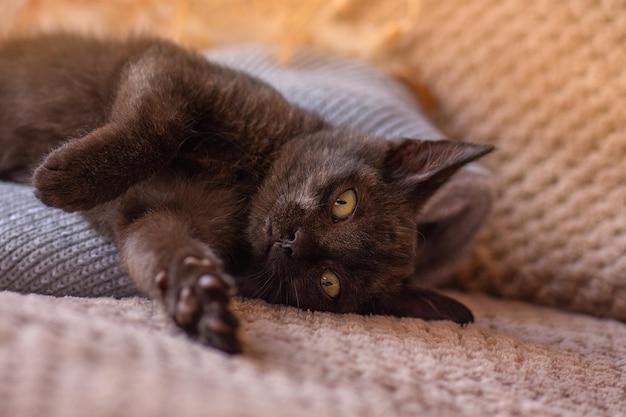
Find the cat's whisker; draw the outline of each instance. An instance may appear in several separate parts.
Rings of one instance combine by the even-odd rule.
[[[278,301],[280,300],[280,297],[282,293],[282,280],[279,280],[279,284],[278,289],[275,300]],[[285,304],[288,304],[288,293],[287,296],[287,300]]]
[[[293,280],[290,276],[291,286],[295,295],[296,307],[299,308],[300,308],[300,304],[298,294],[297,289],[294,285]]]
[[[258,296],[259,298],[263,298],[271,288],[271,284],[273,280],[273,275],[268,275],[264,283],[260,288],[258,292]]]
[[[272,280],[272,276],[266,271],[259,271],[259,272],[246,276],[246,283],[255,282],[261,285],[254,285],[254,290],[253,288],[251,298],[262,298],[269,289]]]
[[[299,309],[300,308],[300,304],[298,294],[297,288],[294,284],[293,277],[290,273],[290,279],[292,287],[295,293],[296,299],[296,305]]]
[[[372,296],[370,295],[368,296],[371,307],[371,311],[376,312],[376,305]]]
[[[253,282],[255,283],[262,282],[264,278],[264,274],[260,273],[255,273],[257,274],[247,275],[246,275],[244,283],[249,283]]]

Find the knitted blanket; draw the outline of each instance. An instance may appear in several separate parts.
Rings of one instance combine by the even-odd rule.
[[[113,244],[92,230],[81,216],[46,207],[34,198],[30,187],[6,183],[0,185],[0,194],[3,202],[0,206],[0,290],[58,295],[122,297],[137,294],[133,284],[120,268],[119,257]],[[443,137],[427,120],[409,92],[390,77],[364,64],[309,50],[296,54],[287,65],[277,65],[276,50],[251,46],[212,51],[207,55],[211,60],[252,73],[278,88],[288,100],[318,112],[334,124],[349,126],[394,140],[409,137],[437,140]],[[435,231],[425,244],[416,278],[421,285],[444,284],[466,255],[475,235],[487,216],[491,205],[490,175],[475,163],[461,169],[431,200],[415,220],[417,224],[427,223]]]
[[[484,162],[497,172],[494,211],[459,282],[466,289],[484,291],[566,309],[626,320],[626,133],[623,106],[626,89],[624,42],[626,38],[626,9],[623,2],[583,0],[560,2],[536,0],[479,0],[460,5],[455,1],[422,0],[419,20],[393,53],[397,60],[413,68],[436,99],[441,126],[452,137],[495,144],[499,151]]]

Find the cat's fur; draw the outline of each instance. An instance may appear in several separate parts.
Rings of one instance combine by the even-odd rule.
[[[125,267],[142,292],[160,301],[178,325],[201,341],[228,352],[238,352],[237,320],[228,309],[233,293],[314,310],[383,314],[469,322],[474,318],[466,307],[443,295],[408,284],[417,275],[418,233],[414,218],[425,202],[458,168],[492,150],[489,146],[446,141],[430,142],[409,139],[397,144],[348,129],[333,128],[317,115],[289,103],[270,86],[251,76],[208,62],[204,57],[163,40],[142,38],[105,41],[59,34],[6,41],[0,45],[0,179],[32,183],[43,203],[69,211],[80,211],[101,231],[117,241]],[[332,210],[340,194],[353,189],[357,197],[356,210],[345,219],[334,218]],[[335,299],[325,293],[319,280],[327,270],[336,274],[342,287]]]

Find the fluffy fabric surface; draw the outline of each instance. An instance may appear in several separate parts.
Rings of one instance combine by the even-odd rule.
[[[123,297],[138,294],[129,278],[121,271],[115,246],[108,240],[100,236],[77,214],[69,214],[44,206],[35,198],[30,187],[0,182],[0,192],[3,202],[0,206],[0,290],[58,295]],[[364,64],[330,55],[308,51],[295,54],[289,64],[277,65],[276,50],[252,46],[211,51],[208,55],[210,59],[254,74],[275,86],[291,101],[319,112],[336,125],[350,126],[394,140],[409,137],[438,140],[444,137],[425,118],[414,99],[403,86],[387,75]],[[428,223],[432,233],[423,246],[423,254],[420,258],[418,284],[443,284],[466,256],[474,237],[488,215],[491,205],[490,175],[477,164],[472,164],[459,171],[431,200],[417,219],[417,223]]]
[[[496,301],[485,296],[453,294],[475,311],[478,323],[462,328],[449,322],[429,323],[420,320],[305,312],[293,308],[270,306],[260,302],[235,303],[235,309],[242,319],[242,334],[246,342],[244,356],[230,357],[190,341],[172,326],[155,303],[138,297],[124,300],[61,298],[3,292],[0,296],[0,416],[14,417],[66,417],[253,416],[258,417],[325,416],[385,417],[426,415],[441,416],[598,416],[617,417],[626,415],[626,327],[615,321],[590,318],[512,302]]]

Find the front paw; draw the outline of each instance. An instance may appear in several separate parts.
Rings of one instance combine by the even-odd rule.
[[[193,337],[206,344],[229,353],[241,353],[241,345],[237,336],[238,321],[228,308],[229,303],[234,291],[232,279],[221,271],[221,268],[209,259],[192,256],[188,256],[172,265],[169,270],[160,272],[155,279],[156,283],[162,294],[166,310],[178,325]]]

